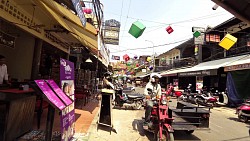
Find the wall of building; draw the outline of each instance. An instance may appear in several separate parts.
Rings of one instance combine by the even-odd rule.
[[[25,79],[30,79],[32,67],[33,54],[34,48],[35,40],[33,36],[27,33],[26,33],[13,25],[4,23],[1,20],[1,23],[0,30],[11,35],[16,37],[15,43],[15,47],[11,48],[6,46],[0,45],[0,54],[5,56],[6,58],[6,63],[8,68],[8,72],[11,78],[16,78],[20,81],[22,81]]]
[[[180,50],[176,49],[173,49],[163,54],[158,56],[159,59],[162,60],[162,58],[165,58],[167,64],[169,64],[173,63],[173,60],[181,58],[180,57]]]

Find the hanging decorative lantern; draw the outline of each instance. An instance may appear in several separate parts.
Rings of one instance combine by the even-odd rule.
[[[142,22],[137,21],[135,22],[131,25],[131,26],[129,30],[129,33],[136,38],[140,37],[144,31],[146,27],[141,23]]]
[[[139,57],[136,55],[135,54],[134,59],[137,59]]]
[[[225,34],[227,35],[220,41],[219,45],[225,49],[228,50],[237,42],[237,38],[229,34]]]
[[[170,34],[174,31],[171,26],[168,26],[166,29],[166,30],[168,33],[169,34]]]
[[[136,67],[139,67],[139,64],[137,62]]]
[[[129,62],[128,61],[127,66],[131,66],[131,63]]]
[[[82,11],[87,14],[91,14],[92,13],[92,9],[88,8],[86,8]]]
[[[201,32],[197,31],[196,30],[193,34],[193,36],[197,38],[198,37],[201,35]]]
[[[150,62],[151,61],[151,57],[147,57],[147,61]]]
[[[153,68],[153,66],[149,66],[149,67],[150,72]]]
[[[129,59],[130,61],[130,58],[126,53],[123,57],[123,59],[127,62]]]

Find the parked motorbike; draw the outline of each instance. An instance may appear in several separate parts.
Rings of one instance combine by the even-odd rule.
[[[195,98],[195,102],[196,104],[207,105],[211,105],[209,106],[214,107],[215,106],[217,101],[218,101],[217,98],[214,97],[210,94],[212,93],[200,93],[202,94],[197,94]]]
[[[191,93],[191,90],[192,84],[189,84],[187,88],[186,88],[182,94],[182,95],[179,96],[177,100],[181,100],[187,102],[194,102],[195,100],[195,94]]]
[[[123,89],[120,87],[115,90],[115,106],[123,107],[124,106],[126,110],[128,107],[132,107],[133,109],[137,109],[137,110],[141,109],[141,108],[143,104],[144,96],[140,94],[129,94],[123,93]]]
[[[236,114],[238,114],[238,118],[240,121],[247,122],[250,118],[250,100],[246,100],[245,103],[244,103],[240,106],[236,108]]]
[[[155,133],[154,134],[154,136],[157,141],[174,141],[173,131],[174,133],[174,131],[172,127],[173,117],[172,119],[172,114],[168,108],[168,102],[167,98],[165,94],[162,94],[160,99],[152,99],[154,103],[154,106],[152,112],[151,110],[151,115],[149,124],[143,126],[143,129],[147,131]],[[154,94],[153,94],[151,89],[148,89],[148,90],[151,94],[148,95],[156,95]]]

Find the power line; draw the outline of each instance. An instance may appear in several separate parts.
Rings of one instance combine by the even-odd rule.
[[[131,0],[129,2],[129,6],[126,19],[125,22],[124,29],[123,30],[125,31],[127,21],[129,12],[130,11],[131,1]],[[123,36],[124,35],[124,31],[123,34],[122,36]],[[121,37],[121,38],[122,41],[122,37]]]
[[[155,21],[145,19],[141,19],[133,17],[129,17],[127,15],[126,18],[127,18],[139,20],[148,22],[157,23],[163,25],[170,25],[182,23],[195,21],[196,20],[201,20],[209,18],[213,18],[219,16],[227,14],[223,12],[219,12],[221,13],[218,13],[206,15],[203,16],[190,19],[188,19],[184,20],[171,23],[166,23]],[[126,16],[124,16],[110,12],[111,13],[114,15],[121,16],[121,17],[125,17]]]
[[[133,50],[146,49],[157,47],[163,46],[170,45],[182,42],[190,40],[190,38],[186,39],[178,41],[165,44],[155,46],[145,47],[139,48],[129,49],[118,51],[121,52],[128,51],[129,50]],[[113,53],[117,53],[115,52],[110,52]]]

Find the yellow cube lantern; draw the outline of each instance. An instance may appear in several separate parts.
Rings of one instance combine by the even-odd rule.
[[[151,61],[151,57],[147,57],[147,61],[150,62]]]
[[[227,50],[228,50],[237,42],[237,38],[229,34],[225,34],[227,35],[220,41],[219,45]]]

